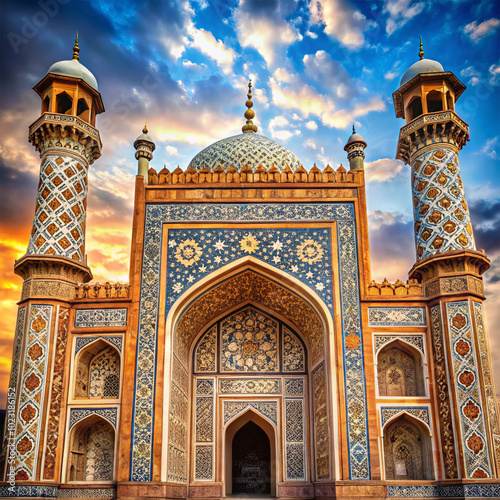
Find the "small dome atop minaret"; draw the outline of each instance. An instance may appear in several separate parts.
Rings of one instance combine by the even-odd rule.
[[[444,72],[444,68],[439,62],[429,59],[424,58],[423,44],[420,36],[420,48],[419,55],[420,59],[409,68],[404,74],[401,79],[400,84],[400,88],[407,83],[419,74],[434,73],[439,73]]]
[[[356,133],[354,125],[353,126],[352,133],[347,142],[344,148],[345,151],[348,145],[355,143],[362,143],[366,148],[367,144],[364,139],[360,134]]]
[[[98,91],[98,86],[97,81],[93,74],[83,65],[79,61],[79,46],[78,33],[77,35],[73,49],[73,58],[70,60],[65,60],[54,63],[48,70],[47,74],[53,73],[52,74],[75,77],[76,78],[80,78],[96,91]]]

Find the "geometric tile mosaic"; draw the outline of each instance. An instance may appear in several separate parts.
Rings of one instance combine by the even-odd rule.
[[[104,418],[112,424],[115,429],[117,425],[117,415],[118,411],[116,407],[108,407],[104,408],[70,408],[69,426],[69,430],[77,423],[83,419],[91,415],[98,415]]]
[[[426,424],[430,427],[429,412],[428,407],[417,407],[411,406],[407,407],[380,407],[382,428],[384,427],[387,421],[398,415],[405,413],[414,417],[420,420]]]
[[[458,154],[452,150],[447,148],[429,150],[412,160],[412,184],[417,256],[419,260],[437,252],[445,252],[451,250],[475,249],[475,244],[458,163]]]
[[[45,254],[60,255],[80,261],[84,261],[84,243],[86,212],[87,178],[87,167],[71,156],[46,156],[40,168],[40,182],[38,190],[32,233],[26,254]]]
[[[0,498],[77,498],[81,499],[94,498],[108,499],[112,498],[116,498],[116,491],[115,487],[101,488],[59,488],[56,486],[42,486],[20,485],[11,486],[3,485],[0,488]]]
[[[223,420],[225,425],[234,417],[248,408],[252,408],[258,413],[263,415],[276,425],[277,423],[277,402],[272,401],[266,402],[239,402],[224,401]]]
[[[449,348],[451,352],[456,401],[459,411],[460,432],[464,450],[465,474],[466,478],[481,478],[492,477],[489,448],[484,419],[484,409],[480,392],[476,356],[476,349],[472,331],[472,327],[469,306],[469,301],[446,302],[446,310],[449,327],[450,341]]]
[[[479,358],[481,362],[483,379],[482,380],[482,386],[484,390],[486,399],[486,406],[488,413],[490,426],[493,437],[494,456],[496,460],[497,468],[497,476],[500,475],[500,413],[495,396],[493,384],[493,377],[489,355],[488,338],[482,304],[480,302],[472,301],[473,306],[474,320],[477,332],[479,353]]]
[[[75,311],[75,328],[111,327],[127,326],[127,308],[113,308],[111,309],[79,309]]]
[[[285,400],[285,418],[284,422],[285,426],[286,454],[286,474],[287,480],[300,480],[304,481],[306,472],[305,453],[304,403],[303,398],[285,399]]]
[[[33,480],[35,475],[39,444],[39,438],[42,425],[41,416],[44,405],[45,391],[49,353],[51,324],[53,311],[53,305],[37,305],[30,306],[28,333],[24,351],[25,355],[23,366],[21,388],[18,409],[15,448],[17,452],[15,466],[17,480]]]
[[[204,149],[195,156],[191,161],[188,168],[193,168],[198,171],[204,168],[208,168],[212,171],[219,166],[225,171],[231,166],[239,170],[248,165],[253,171],[260,165],[268,169],[274,166],[281,172],[288,165],[293,172],[302,165],[298,157],[284,147],[272,140],[262,135],[254,133],[244,133],[217,141]]]
[[[449,485],[417,485],[413,486],[399,485],[387,485],[387,498],[456,498],[460,499],[467,498],[500,498],[500,484],[467,484],[463,485],[455,484]]]
[[[76,337],[75,342],[75,355],[83,348],[89,344],[97,340],[101,339],[113,345],[121,352],[122,348],[123,338],[120,336],[102,336],[98,337]]]
[[[164,223],[183,222],[306,222],[337,222],[339,250],[343,334],[345,351],[344,368],[349,389],[346,402],[348,426],[348,440],[351,446],[350,471],[352,479],[370,479],[368,433],[362,340],[359,284],[355,221],[353,203],[330,203],[308,204],[287,203],[283,204],[232,204],[188,205],[176,204],[146,205],[146,214],[140,301],[132,438],[131,481],[148,481],[151,477],[152,446],[150,442],[155,393],[155,369],[158,321],[160,261]],[[174,262],[175,268],[167,267],[167,297],[177,297],[185,290],[218,268],[241,256],[250,255],[284,271],[301,281],[323,299],[333,314],[331,282],[325,271],[324,280],[314,279],[316,272],[321,278],[321,270],[331,269],[330,238],[320,241],[326,228],[266,229],[206,229],[209,236],[199,230],[169,230],[167,266]],[[300,240],[301,249],[292,245],[290,236]],[[169,465],[174,458],[173,448],[169,453]],[[286,252],[294,263],[282,259]],[[166,315],[172,305],[167,298]]]
[[[426,326],[425,308],[421,307],[368,307],[368,314],[369,326],[377,327],[378,326],[391,326],[395,327],[400,326]]]
[[[377,353],[382,347],[395,340],[399,339],[414,346],[424,355],[424,341],[422,335],[374,335],[375,345],[375,352]]]

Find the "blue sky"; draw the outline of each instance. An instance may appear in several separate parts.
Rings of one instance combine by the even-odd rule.
[[[496,0],[357,0],[280,0],[148,1],[58,0],[18,1],[1,0],[0,9],[1,58],[0,63],[0,116],[1,233],[0,250],[2,279],[0,300],[14,311],[21,281],[12,274],[12,260],[25,252],[34,208],[39,159],[27,140],[27,128],[39,115],[39,98],[32,89],[54,61],[71,58],[76,30],[80,38],[80,61],[96,75],[107,112],[96,121],[104,143],[103,156],[91,167],[87,254],[97,280],[127,280],[134,177],[136,170],[133,143],[146,121],[156,146],[152,167],[185,168],[196,153],[218,139],[240,133],[244,120],[247,80],[251,76],[254,86],[254,108],[259,132],[278,141],[295,153],[306,167],[348,164],[343,147],[354,123],[367,142],[366,165],[372,270],[374,279],[405,280],[414,258],[409,167],[394,159],[401,120],[395,118],[392,97],[405,70],[418,59],[419,35],[423,37],[425,57],[437,60],[469,87],[457,103],[456,112],[469,124],[471,140],[459,157],[478,247],[485,248],[493,263],[487,279],[487,309],[493,345],[500,353],[500,333],[495,329],[500,322],[500,175],[499,171],[500,3]],[[0,348],[6,351],[0,370],[6,373],[15,319],[10,316],[0,320]],[[500,377],[500,354],[495,357],[497,381]]]

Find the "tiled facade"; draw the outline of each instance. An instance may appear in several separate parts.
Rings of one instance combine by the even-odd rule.
[[[18,316],[9,389],[15,414],[1,459],[6,478],[18,481],[12,490],[0,484],[0,496],[36,498],[223,498],[240,487],[256,488],[259,477],[277,498],[495,498],[499,496],[500,430],[483,308],[484,290],[481,276],[490,264],[483,252],[476,251],[458,164],[458,152],[468,139],[468,128],[452,109],[412,118],[401,130],[397,155],[411,166],[417,253],[408,283],[375,283],[370,276],[364,166],[364,139],[354,132],[346,147],[351,168],[304,169],[300,160],[283,146],[253,131],[216,142],[195,156],[186,170],[148,169],[155,147],[146,129],[135,143],[139,168],[136,184],[130,284],[92,283],[85,255],[87,170],[100,153],[100,136],[91,124],[73,116],[45,112],[30,128],[30,139],[42,156],[35,218],[27,255],[16,262],[16,272],[25,279]],[[248,425],[257,426],[260,451],[251,464],[252,442],[234,461],[236,437]],[[409,90],[427,92],[418,74],[394,93],[397,115],[404,118]],[[445,72],[439,75],[460,94],[460,82]],[[92,105],[101,110],[100,96],[94,88]],[[37,92],[54,83],[50,74]],[[82,84],[66,74],[66,85]],[[46,130],[56,130],[53,143]]]

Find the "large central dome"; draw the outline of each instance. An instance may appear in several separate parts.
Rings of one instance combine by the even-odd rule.
[[[296,155],[278,143],[266,137],[256,133],[244,133],[217,141],[200,152],[191,161],[189,166],[198,171],[204,168],[208,168],[212,171],[219,166],[226,170],[232,165],[238,170],[248,165],[254,172],[260,164],[267,169],[275,166],[279,171],[283,171],[287,165],[293,172],[303,164]]]

